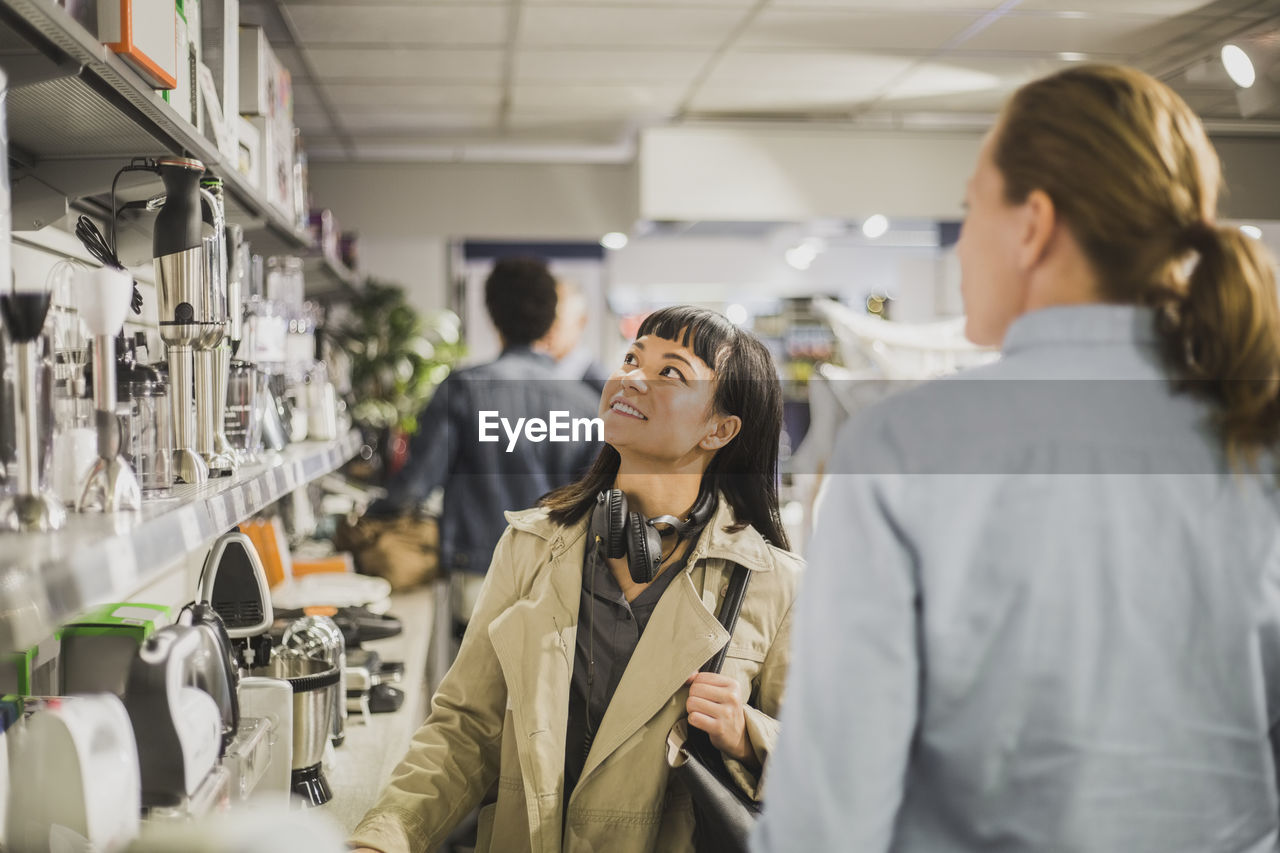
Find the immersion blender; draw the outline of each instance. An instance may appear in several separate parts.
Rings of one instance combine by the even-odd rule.
[[[206,317],[205,333],[194,346],[195,388],[197,403],[196,448],[208,466],[210,476],[227,476],[233,474],[239,463],[224,433],[227,376],[230,356],[227,344],[227,263],[225,221],[221,179],[206,177],[200,181],[199,191],[202,202],[202,217],[213,229],[212,235],[204,239],[209,300],[209,311]]]
[[[114,349],[114,337],[121,329],[133,295],[133,279],[127,272],[107,267],[79,272],[73,280],[80,317],[93,337],[95,421],[97,433],[98,458],[84,483],[78,505],[78,510],[109,512],[138,510],[141,505],[140,487],[132,467],[121,453],[121,431],[117,411],[116,359]]]
[[[201,226],[201,206],[198,183],[204,172],[204,164],[191,158],[169,157],[157,160],[157,169],[165,185],[167,199],[156,217],[153,240],[153,255],[159,305],[159,329],[166,346],[170,377],[170,397],[174,430],[173,468],[176,479],[188,484],[204,484],[209,476],[207,464],[194,448],[194,406],[193,347],[208,333],[210,291]]]
[[[39,404],[37,374],[39,363],[39,337],[52,300],[49,292],[15,292],[0,296],[0,311],[14,343],[18,373],[16,392],[15,424],[17,468],[17,492],[0,500],[0,529],[23,532],[46,532],[59,529],[64,525],[66,517],[65,509],[55,495],[40,490],[40,473],[38,411]]]

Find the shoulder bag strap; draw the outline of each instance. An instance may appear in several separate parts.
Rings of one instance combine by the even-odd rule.
[[[727,653],[745,595],[749,579],[750,570],[736,563],[718,617],[720,623],[729,633],[731,640],[703,667],[701,671],[719,673]]]

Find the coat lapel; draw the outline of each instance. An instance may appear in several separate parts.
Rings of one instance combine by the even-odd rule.
[[[574,796],[585,787],[594,770],[611,754],[665,706],[688,678],[712,657],[729,639],[726,631],[704,605],[688,572],[682,572],[658,602],[608,707],[590,751]]]
[[[535,797],[556,791],[562,778],[570,680],[573,663],[585,537],[566,530],[567,543],[553,541],[547,554],[548,566],[526,596],[495,618],[487,629],[508,687],[508,704],[521,736],[517,739],[527,796]]]

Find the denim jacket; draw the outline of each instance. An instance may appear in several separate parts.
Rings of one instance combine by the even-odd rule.
[[[445,569],[483,574],[488,568],[493,549],[506,526],[503,513],[532,507],[542,495],[583,475],[603,446],[585,437],[586,430],[579,430],[579,441],[531,441],[522,434],[514,444],[496,418],[505,418],[513,427],[519,418],[549,419],[552,412],[568,412],[568,418],[595,418],[600,400],[582,381],[558,378],[551,358],[525,347],[508,347],[495,361],[454,371],[441,384],[418,419],[419,429],[410,441],[409,460],[388,485],[389,496],[369,509],[373,517],[404,510],[425,499],[436,486],[444,486],[444,500],[440,524],[440,564]],[[498,440],[480,441],[481,412],[492,412],[488,434]]]

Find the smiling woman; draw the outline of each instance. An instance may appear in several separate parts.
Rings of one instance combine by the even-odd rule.
[[[667,765],[668,736],[683,722],[704,732],[745,797],[759,799],[761,774],[777,734],[776,718],[787,669],[791,610],[801,561],[789,553],[778,515],[776,482],[782,394],[773,363],[763,344],[715,312],[678,306],[651,314],[604,389],[599,410],[606,446],[582,481],[548,494],[536,509],[510,514],[458,657],[433,699],[433,709],[381,799],[354,833],[353,842],[385,852],[435,848],[461,815],[482,804],[476,850],[568,849],[634,852],[694,850],[694,826],[689,793]],[[738,566],[750,578],[732,636],[716,618]],[[720,671],[698,671],[728,645]]]

